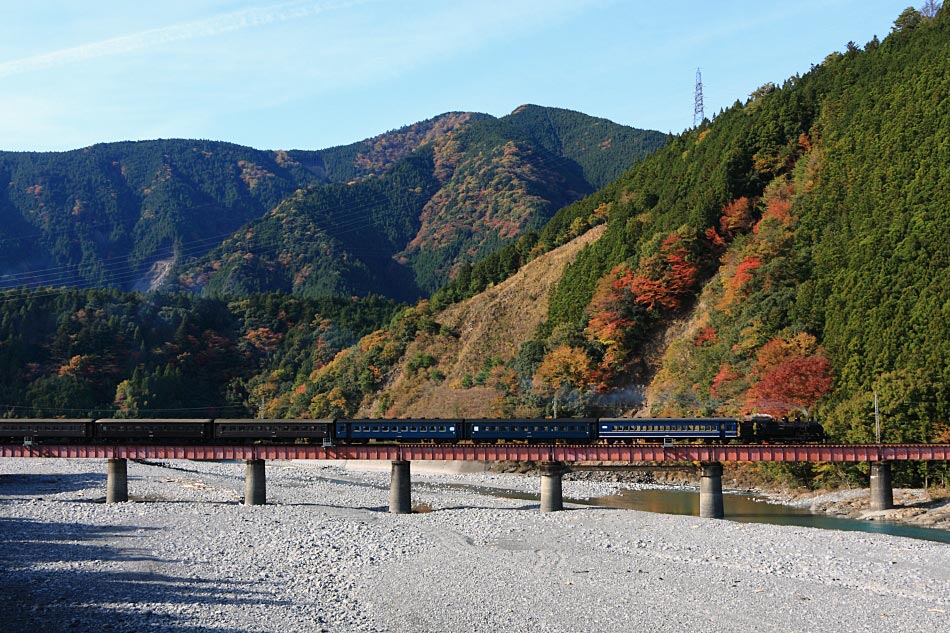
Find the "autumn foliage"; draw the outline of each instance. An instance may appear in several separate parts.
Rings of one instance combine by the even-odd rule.
[[[694,244],[675,232],[663,240],[657,253],[642,260],[635,271],[625,264],[620,264],[599,281],[588,309],[589,321],[585,332],[589,340],[600,345],[604,351],[601,361],[592,371],[593,380],[602,391],[615,376],[627,368],[633,349],[653,324],[682,309],[698,288],[699,268],[691,248]]]
[[[725,235],[733,236],[739,233],[749,230],[753,223],[753,203],[747,197],[743,196],[734,200],[723,207],[720,222],[720,230]]]
[[[831,365],[822,349],[816,345],[814,336],[802,333],[788,341],[776,338],[765,344],[758,352],[755,370],[757,381],[746,394],[746,404],[750,411],[783,415],[796,410],[807,411],[814,403],[831,389],[832,381]]]
[[[553,404],[553,416],[558,418],[558,410],[559,402],[572,390],[581,390],[587,386],[589,382],[590,361],[587,355],[583,350],[565,345],[561,345],[555,348],[548,353],[538,368],[533,381],[535,390],[542,394],[552,396]]]

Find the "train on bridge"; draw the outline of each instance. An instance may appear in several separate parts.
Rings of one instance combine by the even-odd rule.
[[[319,444],[324,446],[369,444],[472,443],[589,444],[627,444],[649,442],[663,443],[701,441],[712,443],[811,443],[825,441],[824,428],[816,422],[757,414],[738,418],[589,418],[445,419],[424,418],[402,419],[114,419],[0,419],[0,443],[87,444]]]

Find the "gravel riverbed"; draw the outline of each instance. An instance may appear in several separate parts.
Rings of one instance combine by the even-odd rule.
[[[410,515],[388,515],[389,475],[300,462],[266,462],[268,506],[243,507],[244,464],[176,461],[128,464],[130,503],[104,505],[106,461],[0,459],[0,631],[290,632],[295,631],[685,631],[950,631],[950,546],[883,535],[756,524],[571,505],[562,513],[540,514],[537,502],[497,498],[467,486],[538,491],[538,479],[500,474],[453,475],[413,473],[413,504],[424,511]],[[572,499],[609,494],[622,484],[565,480],[564,495]]]

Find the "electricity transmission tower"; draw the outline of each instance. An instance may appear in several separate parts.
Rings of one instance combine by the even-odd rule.
[[[701,70],[697,67],[696,74],[695,94],[694,105],[694,119],[693,123],[694,127],[700,126],[705,117],[704,112]]]

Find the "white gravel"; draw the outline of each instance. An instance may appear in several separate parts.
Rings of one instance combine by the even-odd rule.
[[[0,460],[0,631],[147,631],[194,632],[307,631],[635,631],[950,631],[950,546],[883,535],[732,522],[573,505],[564,513],[540,514],[537,502],[501,499],[446,483],[538,491],[538,479],[496,474],[440,475],[413,473],[413,502],[432,511],[409,515],[387,514],[389,473],[357,473],[307,463],[267,462],[268,506],[243,507],[244,464],[171,461],[164,465],[128,463],[130,503],[104,505],[106,463],[102,460]],[[577,498],[613,492],[615,484],[564,481],[565,496]]]

